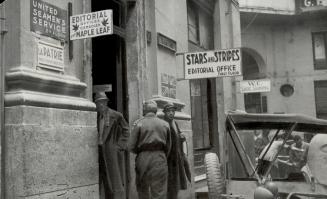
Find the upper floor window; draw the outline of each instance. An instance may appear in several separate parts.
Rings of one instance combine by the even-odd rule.
[[[319,32],[315,33],[312,33],[313,44],[314,62],[314,69],[316,70],[323,69],[327,69],[327,61],[326,57],[327,57],[326,51],[327,41],[327,32]]]
[[[214,4],[209,2],[212,2],[210,1],[206,1],[206,3],[199,3],[198,1],[192,0],[188,0],[187,6],[188,18],[188,39],[190,42],[203,50],[213,49],[214,38],[213,35],[213,8],[212,10]]]
[[[188,36],[189,40],[195,43],[195,44],[199,44],[200,39],[199,34],[199,18],[198,13],[196,7],[193,3],[188,3]]]

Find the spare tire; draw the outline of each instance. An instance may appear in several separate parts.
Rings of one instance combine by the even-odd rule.
[[[216,153],[206,153],[205,156],[204,161],[205,165],[207,182],[209,199],[217,199],[221,197],[219,196],[225,192],[225,186],[223,177],[221,171],[221,165],[217,156]]]

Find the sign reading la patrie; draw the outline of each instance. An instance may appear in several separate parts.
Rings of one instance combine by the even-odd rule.
[[[208,51],[202,52],[184,53],[184,63],[185,79],[191,79],[210,78],[228,76],[237,76],[241,75],[241,53],[240,49],[225,49],[227,50]]]
[[[66,10],[60,8],[48,3],[44,2],[41,0],[30,0],[30,30],[39,34],[43,35],[57,39],[64,40],[66,40],[67,32],[67,17],[68,15]]]
[[[100,11],[72,16],[70,18],[70,40],[74,40],[93,37],[112,34],[113,33],[113,29],[112,10],[104,10]]]
[[[38,62],[38,66],[41,67],[53,70],[59,71],[63,71],[64,69],[64,49],[61,45],[57,45],[50,43],[42,41],[38,41],[38,54],[37,58]]]

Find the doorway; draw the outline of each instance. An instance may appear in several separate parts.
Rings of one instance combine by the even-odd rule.
[[[92,12],[101,10],[112,9],[113,11],[114,34],[92,38],[92,72],[93,86],[94,90],[103,89],[110,100],[108,104],[109,107],[122,113],[126,119],[128,118],[127,101],[127,83],[126,67],[125,38],[121,34],[117,34],[115,30],[119,29],[121,33],[125,27],[123,16],[126,12],[123,12],[124,4],[119,1],[102,1],[92,0]]]
[[[263,113],[267,112],[267,96],[266,96],[261,93],[245,93],[244,96],[245,111],[249,113]],[[259,65],[256,60],[251,54],[244,50],[242,50],[242,57],[243,75],[243,79],[245,80],[249,80],[260,79],[265,75],[260,72]]]

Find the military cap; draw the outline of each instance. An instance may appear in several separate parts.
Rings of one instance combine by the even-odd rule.
[[[94,102],[96,102],[100,100],[108,100],[107,96],[106,96],[105,92],[97,92],[96,94],[95,92]]]
[[[169,102],[168,102],[164,105],[163,110],[164,112],[169,110],[172,109],[176,110],[176,107],[173,103]]]

